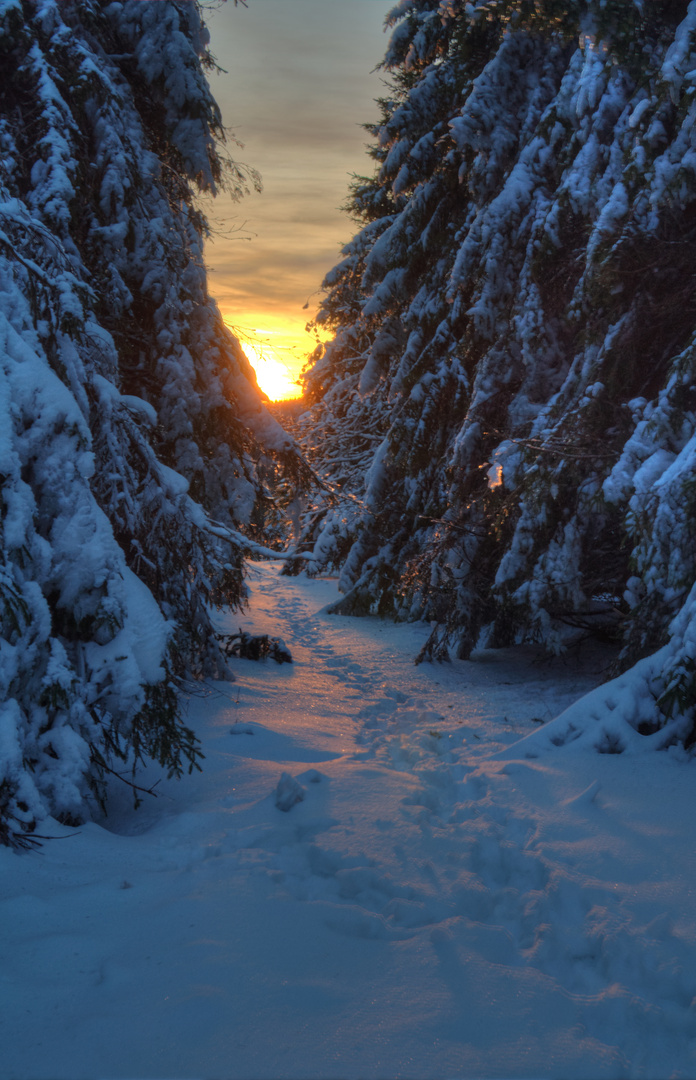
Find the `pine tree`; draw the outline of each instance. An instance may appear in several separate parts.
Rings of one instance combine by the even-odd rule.
[[[208,38],[197,3],[82,0],[0,0],[0,389],[0,842],[29,844],[37,823],[49,813],[68,823],[80,821],[106,796],[106,780],[113,771],[130,777],[145,758],[154,758],[174,775],[197,766],[200,755],[194,733],[180,720],[176,682],[181,675],[220,672],[225,665],[211,625],[211,606],[244,604],[243,552],[253,549],[273,508],[258,467],[268,460],[298,472],[295,446],[265,410],[252,371],[208,294],[202,252],[207,225],[195,196],[224,187],[236,198],[259,179],[221,154],[224,131],[205,77]]]
[[[377,174],[354,188],[351,209],[365,223],[328,281],[321,319],[336,335],[308,376],[317,431],[330,431],[361,410],[374,413],[384,437],[353,491],[363,502],[342,533],[340,612],[370,611],[438,621],[424,656],[468,656],[475,647],[533,641],[562,650],[571,630],[623,635],[623,667],[666,645],[655,664],[653,727],[681,714],[681,737],[689,737],[693,701],[694,513],[691,460],[696,417],[693,395],[693,261],[696,5],[554,0],[401,0],[388,17],[394,30],[384,64],[395,88],[375,129]],[[329,549],[312,521],[317,569]]]

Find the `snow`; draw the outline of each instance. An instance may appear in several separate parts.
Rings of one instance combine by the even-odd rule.
[[[696,3],[692,1],[688,6],[686,17],[678,26],[675,35],[674,41],[667,51],[662,67],[662,77],[670,86],[673,95],[676,99],[685,75],[684,69],[693,62],[692,47],[693,36],[696,29]]]
[[[282,637],[293,652],[293,665],[236,661],[237,682],[209,684],[188,699],[186,721],[196,729],[206,755],[203,772],[179,782],[160,780],[159,795],[134,812],[128,788],[115,786],[112,817],[74,830],[46,820],[41,831],[64,839],[45,842],[40,854],[0,850],[0,967],[2,1074],[16,1078],[353,1077],[681,1077],[695,1075],[696,934],[692,917],[696,870],[693,830],[693,769],[684,752],[599,754],[587,738],[554,745],[554,730],[603,711],[628,686],[595,689],[607,660],[601,651],[541,664],[531,648],[480,652],[470,662],[412,665],[431,627],[328,615],[336,581],[281,577],[275,564],[250,568],[251,609],[242,617],[229,615],[222,630],[246,629]],[[153,765],[141,784],[161,779]],[[14,737],[3,713],[2,738]]]
[[[159,607],[147,586],[127,568],[123,569],[123,583],[127,601],[127,614],[122,632],[116,635],[105,649],[110,649],[117,655],[124,652],[129,646],[140,670],[143,682],[152,684],[160,681],[163,674],[161,664],[172,627],[163,617]]]

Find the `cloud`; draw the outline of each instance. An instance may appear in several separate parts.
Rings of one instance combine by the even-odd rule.
[[[360,125],[378,117],[374,99],[384,93],[380,75],[371,72],[384,55],[388,39],[381,28],[394,0],[251,0],[247,9],[229,4],[207,12],[213,53],[227,73],[210,79],[225,122],[245,144],[243,150],[229,143],[230,155],[262,171],[264,192],[235,203],[223,195],[205,208],[216,234],[206,248],[206,261],[211,269],[210,289],[231,321],[251,325],[265,312],[288,327],[297,342],[307,337],[302,327],[314,310],[302,311],[307,296],[319,289],[324,276],[340,258],[340,249],[354,233],[353,223],[338,208],[346,202],[351,175],[372,173],[373,164],[364,151],[369,137]]]

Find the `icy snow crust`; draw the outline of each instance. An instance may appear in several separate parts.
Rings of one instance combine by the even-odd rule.
[[[161,797],[134,814],[125,795],[108,821],[71,830],[49,821],[46,831],[66,839],[46,844],[41,856],[0,850],[0,921],[14,930],[1,947],[0,1074],[12,1078],[157,1077],[655,1077],[696,1075],[696,945],[691,900],[696,881],[693,835],[693,770],[682,752],[601,754],[584,738],[555,747],[553,735],[578,718],[608,707],[612,684],[576,701],[601,679],[601,657],[538,663],[529,648],[482,652],[471,662],[414,666],[411,659],[428,634],[429,626],[330,616],[325,609],[336,596],[336,582],[278,577],[278,569],[263,564],[252,571],[252,607],[242,627],[282,636],[294,654],[293,666],[238,661],[236,684],[219,683],[190,700],[188,714],[207,755],[204,774],[178,784],[163,782]],[[277,805],[280,788],[302,794],[285,809]]]

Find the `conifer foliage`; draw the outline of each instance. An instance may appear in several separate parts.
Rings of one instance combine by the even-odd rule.
[[[342,611],[385,613],[437,621],[425,657],[466,656],[477,646],[539,640],[552,650],[562,649],[570,628],[622,638],[621,667],[635,667],[635,702],[622,698],[628,721],[641,731],[663,730],[671,738],[693,739],[696,578],[696,368],[696,3],[627,0],[400,0],[387,19],[393,31],[384,66],[391,80],[380,123],[373,127],[376,172],[353,185],[349,207],[361,227],[327,280],[320,321],[335,337],[306,376],[315,446],[334,496],[306,518],[305,539],[314,541],[314,567],[341,565]],[[331,455],[352,429],[363,433],[360,465],[351,473]]]
[[[0,724],[0,842],[24,845],[47,812],[69,823],[81,820],[104,795],[107,775],[153,757],[176,775],[198,763],[196,740],[180,718],[174,680],[185,672],[214,671],[222,657],[210,620],[211,605],[243,603],[242,555],[262,529],[270,503],[255,466],[264,449],[277,463],[293,460],[293,444],[264,410],[252,371],[207,294],[202,252],[205,221],[193,195],[226,186],[236,196],[258,179],[221,155],[221,118],[206,81],[207,35],[196,3],[73,0],[0,0]]]

